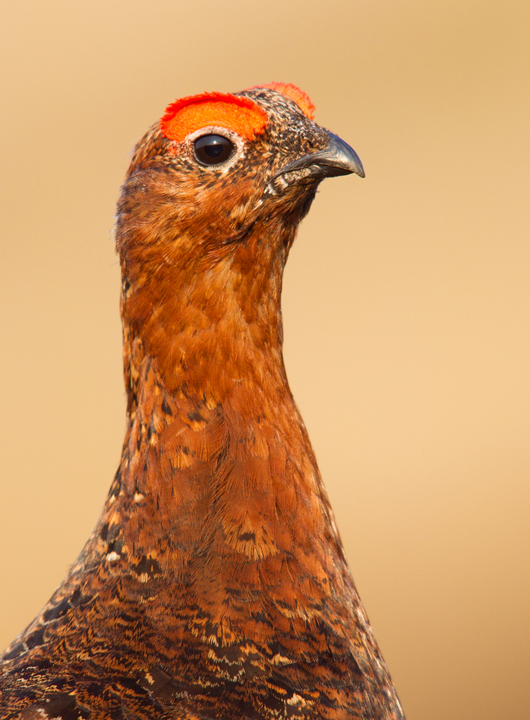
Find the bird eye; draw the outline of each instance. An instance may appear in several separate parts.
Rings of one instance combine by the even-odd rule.
[[[194,143],[195,154],[198,161],[203,164],[208,165],[218,165],[228,160],[233,153],[234,149],[234,145],[229,139],[220,135],[211,134],[200,137]]]

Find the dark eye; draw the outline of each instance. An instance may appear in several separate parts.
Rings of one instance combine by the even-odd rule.
[[[196,158],[203,164],[210,165],[216,165],[225,162],[232,154],[234,150],[234,145],[230,140],[225,137],[220,135],[210,134],[199,138],[195,141],[194,146]]]

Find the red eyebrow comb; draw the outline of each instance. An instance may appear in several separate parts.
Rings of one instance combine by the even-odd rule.
[[[249,140],[262,132],[267,122],[267,116],[265,111],[249,98],[215,92],[180,98],[168,106],[160,122],[162,134],[169,139],[181,142],[191,133],[203,127],[218,126],[231,130]]]

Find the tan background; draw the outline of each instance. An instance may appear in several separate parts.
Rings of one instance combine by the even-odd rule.
[[[4,0],[0,7],[1,127],[1,368],[0,645],[4,645],[36,615],[78,553],[95,522],[119,458],[124,422],[118,307],[119,278],[112,238],[114,205],[132,145],[173,99],[205,90],[236,91],[257,83],[280,79],[301,85],[317,105],[317,120],[353,144],[365,164],[367,179],[342,178],[325,182],[291,255],[285,285],[286,360],[292,386],[310,431],[344,539],[353,572],[410,720],[522,720],[529,717],[530,633],[530,297],[529,186],[530,144],[530,3],[526,0],[325,0],[231,0],[184,3],[167,0]]]

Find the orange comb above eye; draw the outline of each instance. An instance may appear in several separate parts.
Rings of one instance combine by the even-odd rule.
[[[276,91],[292,100],[296,103],[309,119],[314,120],[315,107],[308,95],[295,85],[290,83],[273,82],[259,87],[271,89]]]
[[[213,92],[183,98],[171,103],[167,108],[160,122],[162,134],[167,138],[179,142],[183,141],[189,134],[203,127],[212,126],[219,126],[231,130],[249,140],[262,131],[267,123],[267,116],[264,110],[248,98],[227,94]]]

